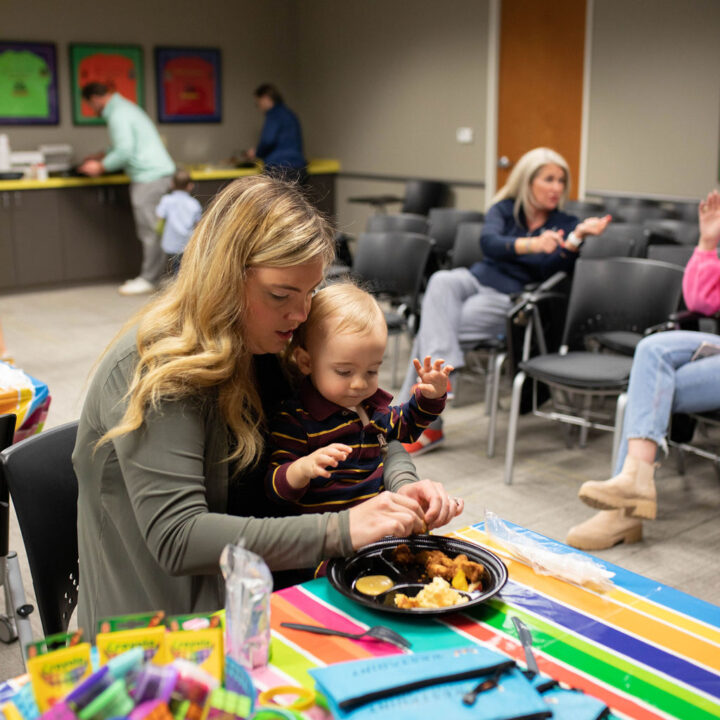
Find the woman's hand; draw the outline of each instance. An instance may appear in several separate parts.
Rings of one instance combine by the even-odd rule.
[[[564,231],[560,230],[546,230],[538,236],[530,238],[528,249],[528,253],[539,253],[552,254],[563,241]]]
[[[706,199],[699,204],[698,215],[700,231],[700,239],[698,245],[700,249],[714,251],[718,246],[720,239],[720,194],[716,189],[708,194]]]
[[[350,522],[350,535],[353,548],[357,550],[388,535],[399,537],[405,537],[411,534],[423,532],[425,528],[424,513],[419,501],[401,494],[386,491],[360,504],[353,507],[349,510]]]
[[[578,239],[581,240],[588,235],[599,235],[603,233],[608,225],[612,220],[612,216],[608,214],[602,217],[595,217],[587,218],[577,225],[573,232]]]
[[[428,530],[440,527],[446,524],[453,518],[461,514],[464,508],[464,503],[462,499],[454,497],[450,497],[442,484],[428,479],[424,479],[418,482],[407,484],[398,489],[397,493],[416,500],[424,511],[424,520]]]
[[[418,388],[423,396],[429,399],[435,399],[443,397],[447,391],[447,385],[449,374],[455,369],[451,366],[443,366],[444,360],[438,359],[433,362],[431,356],[426,356],[422,365],[417,358],[413,359],[413,363],[418,376]]]

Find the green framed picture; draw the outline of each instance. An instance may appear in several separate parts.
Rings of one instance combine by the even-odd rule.
[[[104,120],[96,115],[92,108],[82,98],[82,88],[89,83],[97,82],[107,85],[111,92],[117,92],[143,108],[145,99],[143,59],[142,47],[134,45],[118,45],[73,43],[69,47],[71,80],[73,122],[77,125],[97,125],[104,124]]]

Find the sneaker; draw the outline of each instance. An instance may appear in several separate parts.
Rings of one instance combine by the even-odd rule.
[[[407,452],[413,456],[417,456],[435,449],[444,443],[444,434],[442,430],[427,428],[421,435],[418,440],[412,443],[403,443],[403,446]]]
[[[447,401],[455,400],[454,399],[454,394],[452,384],[450,378],[448,378],[447,385],[446,394],[447,392]]]
[[[123,285],[118,288],[118,292],[122,295],[138,295],[151,293],[157,288],[154,284],[141,277],[138,277],[131,280],[126,281]]]

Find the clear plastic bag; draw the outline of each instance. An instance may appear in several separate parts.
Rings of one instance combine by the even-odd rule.
[[[485,529],[493,540],[504,547],[517,559],[533,568],[536,573],[554,576],[572,583],[589,587],[602,592],[608,591],[614,587],[611,579],[615,574],[583,554],[570,551],[560,552],[545,545],[517,530],[490,511],[485,511]]]
[[[270,637],[270,600],[273,584],[271,572],[262,558],[239,545],[227,545],[221,554],[220,565],[226,584],[225,655],[248,670],[268,664],[269,657]]]

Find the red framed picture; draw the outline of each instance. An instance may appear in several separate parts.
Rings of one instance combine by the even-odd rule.
[[[200,122],[211,123],[221,122],[221,55],[219,49],[207,48],[187,48],[157,47],[155,51],[158,118],[159,122],[166,123]]]

